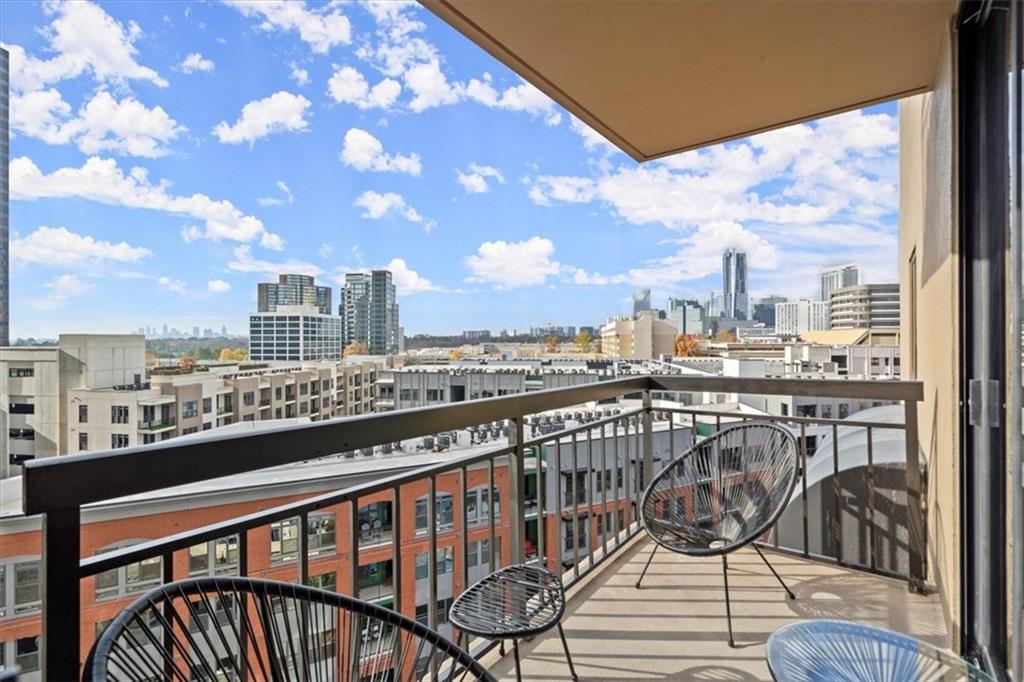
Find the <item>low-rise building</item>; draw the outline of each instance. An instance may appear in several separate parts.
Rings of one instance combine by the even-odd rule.
[[[329,360],[340,359],[343,350],[342,337],[342,318],[321,313],[315,305],[302,305],[296,306],[278,305],[274,312],[259,312],[250,314],[249,356],[252,361],[283,361],[287,362]]]
[[[831,329],[883,328],[898,328],[900,324],[900,302],[899,283],[889,284],[864,284],[837,289],[831,292]]]
[[[659,319],[653,311],[644,311],[633,317],[614,318],[601,328],[601,352],[607,357],[646,359],[653,359],[663,355],[671,356],[675,350],[676,326],[673,322]]]
[[[803,299],[799,300],[777,303],[775,307],[775,329],[778,334],[786,336],[798,336],[809,331],[829,330],[830,326],[829,313],[829,303],[825,301],[813,301]]]

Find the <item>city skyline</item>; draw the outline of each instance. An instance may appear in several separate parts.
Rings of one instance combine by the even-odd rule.
[[[698,297],[719,285],[722,249],[735,247],[750,256],[749,296],[814,297],[821,268],[851,261],[864,263],[867,282],[896,279],[896,104],[888,104],[664,159],[641,167],[419,6],[394,3],[330,6],[295,4],[295,23],[248,4],[25,4],[7,6],[0,39],[11,52],[11,337],[53,337],[59,332],[130,332],[156,317],[174,327],[246,328],[257,282],[287,272],[310,274],[337,288],[347,272],[386,268],[393,272],[407,334],[533,326],[546,319],[583,327],[632,310],[631,291],[650,287],[653,301]]]

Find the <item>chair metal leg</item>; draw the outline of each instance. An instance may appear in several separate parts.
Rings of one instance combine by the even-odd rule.
[[[522,682],[521,672],[520,665],[520,660],[518,646],[518,640],[513,639],[513,648],[516,670],[516,678],[517,682]]]
[[[787,593],[790,599],[796,599],[795,595],[786,585],[781,577],[767,559],[756,544],[752,544],[753,547],[783,588]]]
[[[578,680],[578,678],[572,661],[570,653],[561,623],[558,623],[558,630],[560,635],[567,659],[570,670],[571,676],[574,681]]]
[[[730,647],[735,647],[731,619],[731,609],[729,591],[727,559],[726,555],[722,554],[723,574],[725,590],[726,607],[729,639],[728,639]]]
[[[658,548],[658,545],[655,543],[651,553],[641,574],[636,583],[636,589],[640,589],[642,581],[649,567]]]

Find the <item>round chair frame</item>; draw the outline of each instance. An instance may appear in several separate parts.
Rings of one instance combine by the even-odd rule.
[[[791,599],[796,599],[794,595],[754,542],[775,524],[784,511],[792,495],[801,474],[799,455],[796,439],[788,430],[774,423],[758,421],[747,421],[742,423],[726,427],[705,439],[698,442],[665,466],[652,480],[642,495],[638,516],[642,527],[655,544],[636,585],[638,590],[658,548],[662,547],[675,553],[693,556],[721,556],[722,558],[730,646],[734,646],[729,595],[727,554],[751,544]],[[693,471],[697,469],[694,459],[711,448],[721,460],[719,449],[723,441],[754,429],[768,432],[781,440],[790,458],[786,480],[782,489],[775,488],[776,502],[772,508],[739,536],[723,544],[713,546],[712,542],[724,542],[726,538],[710,538],[705,534],[701,539],[712,541],[703,546],[697,545],[690,547],[666,543],[661,537],[665,524],[658,528],[659,521],[647,517],[653,503],[651,498],[659,492],[659,485],[679,467],[691,466]],[[689,481],[689,486],[696,486],[697,480]],[[720,520],[727,515],[720,512]]]
[[[493,682],[495,678],[470,655],[444,636],[418,622],[392,610],[345,595],[306,586],[269,580],[234,577],[204,577],[167,583],[144,594],[121,612],[106,628],[93,645],[83,670],[83,680],[102,682],[154,678],[128,659],[131,650],[119,644],[127,640],[129,647],[141,644],[131,628],[142,623],[143,643],[157,648],[163,668],[155,677],[166,680],[218,680],[220,661],[193,660],[183,653],[194,650],[201,637],[210,645],[220,644],[238,654],[244,642],[244,655],[235,668],[252,670],[252,677],[278,680],[309,679],[309,671],[297,669],[299,664],[308,665],[311,654],[307,647],[295,653],[293,641],[288,642],[295,671],[287,665],[288,653],[279,642],[261,647],[254,631],[258,630],[267,639],[282,636],[274,607],[280,603],[283,612],[292,604],[302,609],[300,620],[308,627],[316,615],[309,610],[314,606],[348,616],[349,638],[334,630],[331,658],[337,658],[336,650],[353,640],[358,616],[364,624],[377,623],[393,626],[397,648],[401,648],[400,632],[409,636],[394,677],[387,677],[388,668],[374,671],[370,679],[418,679],[415,663],[425,646],[429,647],[430,680],[479,680]],[[190,624],[182,616],[215,618],[220,603],[210,599],[239,599],[247,608],[239,610],[237,623],[232,620],[233,634],[216,629],[219,642],[206,633],[190,635]],[[162,636],[158,638],[144,625],[143,614],[149,612],[160,621]],[[164,639],[168,630],[182,632],[187,642]],[[364,652],[357,652],[358,658],[349,660],[358,675]],[[346,666],[337,682],[350,679],[352,670]],[[419,642],[412,659],[407,658],[412,640]],[[384,657],[389,650],[378,645],[375,656]],[[191,598],[198,598],[204,607],[197,611]],[[251,598],[257,617],[247,615]],[[121,675],[111,670],[112,662],[119,666]],[[410,675],[401,672],[411,660]],[[169,644],[173,647],[170,653],[164,647]],[[222,614],[236,609],[221,609]]]

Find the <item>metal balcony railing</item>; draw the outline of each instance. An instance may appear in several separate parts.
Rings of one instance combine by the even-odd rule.
[[[799,434],[803,464],[809,460],[807,429],[813,424],[833,431],[848,426],[867,428],[869,508],[853,510],[858,533],[865,528],[871,542],[867,560],[813,551],[806,480],[801,491],[802,542],[787,545],[775,530],[765,539],[770,547],[870,570],[878,567],[880,537],[892,530],[876,526],[873,483],[876,472],[870,457],[873,429],[899,429],[905,445],[905,532],[895,539],[906,556],[904,578],[912,590],[923,589],[925,541],[917,427],[917,402],[922,399],[922,385],[916,382],[721,378],[668,375],[634,377],[447,405],[375,414],[241,434],[210,434],[192,439],[28,462],[24,473],[24,513],[43,515],[42,565],[43,678],[76,679],[79,675],[82,579],[148,559],[161,558],[163,581],[176,580],[174,556],[197,544],[238,535],[238,574],[249,575],[249,531],[288,519],[299,519],[297,576],[300,583],[310,581],[309,521],[315,511],[333,507],[344,511],[338,518],[338,560],[347,562],[347,585],[339,581],[338,590],[357,595],[362,544],[359,509],[389,496],[392,510],[414,507],[416,494],[426,494],[425,533],[427,547],[428,625],[437,627],[438,565],[447,572],[453,546],[456,585],[468,586],[470,570],[497,569],[496,524],[508,540],[501,554],[502,566],[534,556],[562,575],[567,587],[588,573],[639,532],[635,507],[656,466],[665,464],[700,436],[695,432],[734,417],[780,421]],[[83,505],[327,456],[504,420],[509,422],[508,442],[346,488],[82,559],[81,555],[81,517]],[[902,402],[904,424],[718,413],[685,407],[652,409],[652,394],[676,392],[806,396]],[[562,431],[526,439],[527,417],[538,413],[624,397],[640,398],[639,407]],[[389,557],[395,567],[392,586],[395,608],[403,609],[402,594],[416,586],[403,584],[403,554],[420,527],[403,531],[401,514],[393,515]],[[491,491],[501,479],[500,511],[490,508],[485,526],[467,524],[467,493],[483,484]],[[814,535],[846,532],[847,524],[813,525]],[[837,509],[850,500],[839,484],[832,486]],[[382,560],[380,545],[364,549],[371,563]],[[537,476],[528,497],[526,475]],[[450,496],[455,504],[438,505],[439,497]],[[566,493],[580,504],[562,505]]]
[[[141,431],[155,431],[174,427],[176,424],[176,420],[175,416],[169,416],[165,417],[156,417],[149,419],[143,419],[138,421],[138,429]]]

